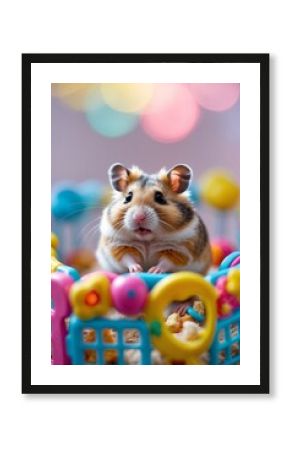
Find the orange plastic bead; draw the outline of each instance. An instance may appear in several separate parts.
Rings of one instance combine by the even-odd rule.
[[[100,298],[97,292],[95,291],[90,291],[90,292],[86,294],[85,299],[85,303],[89,306],[94,306],[99,303],[100,299]]]

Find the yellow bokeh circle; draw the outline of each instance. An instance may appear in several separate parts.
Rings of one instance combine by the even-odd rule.
[[[142,111],[147,105],[152,98],[153,90],[153,85],[149,83],[145,84],[139,83],[105,83],[100,85],[100,89],[104,102],[108,105],[113,109],[124,112],[130,113],[134,113]]]
[[[84,111],[100,103],[100,99],[99,88],[98,84],[92,83],[53,83],[52,86],[52,95],[59,98],[60,100],[72,109],[80,111]]]

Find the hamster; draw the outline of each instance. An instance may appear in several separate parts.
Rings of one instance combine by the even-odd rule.
[[[147,271],[153,273],[173,272],[187,270],[205,274],[211,265],[211,253],[207,229],[195,209],[186,192],[192,176],[192,170],[187,165],[181,164],[175,166],[168,171],[162,168],[158,174],[148,175],[137,167],[127,168],[118,163],[111,166],[108,172],[109,177],[114,193],[113,200],[103,211],[100,229],[101,234],[97,250],[97,256],[98,264],[102,269],[118,273]]]

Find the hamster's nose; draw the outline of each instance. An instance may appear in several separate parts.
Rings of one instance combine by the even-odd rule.
[[[144,213],[145,212],[139,212],[135,213],[133,217],[134,221],[136,224],[140,224],[144,221],[146,217]]]

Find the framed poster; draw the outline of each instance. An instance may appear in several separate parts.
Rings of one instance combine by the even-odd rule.
[[[23,54],[22,59],[23,225],[23,306],[22,389],[24,393],[269,393],[269,54]]]

